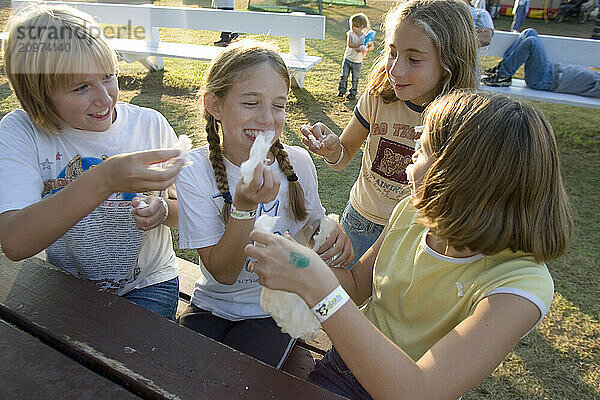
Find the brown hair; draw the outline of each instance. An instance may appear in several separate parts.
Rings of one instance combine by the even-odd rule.
[[[420,221],[434,230],[436,235],[458,250],[466,249],[490,255],[506,249],[531,253],[538,262],[557,258],[566,252],[573,225],[570,206],[561,178],[558,152],[552,127],[542,112],[528,103],[497,94],[456,91],[437,99],[429,105],[425,112],[424,146],[428,146],[435,160],[424,177],[423,184],[412,201],[419,210]]]
[[[107,74],[115,74],[118,70],[117,57],[107,40],[100,26],[90,15],[65,5],[33,5],[10,17],[8,26],[9,34],[4,54],[6,74],[21,105],[32,121],[48,134],[57,134],[61,128],[68,124],[59,117],[50,100],[50,96],[54,91],[66,88],[87,74],[94,62]],[[34,51],[22,51],[29,49]]]
[[[230,46],[213,60],[206,73],[205,84],[205,92],[214,94],[218,99],[222,100],[231,86],[235,83],[244,72],[256,65],[267,63],[285,80],[288,90],[290,86],[290,77],[285,63],[274,49],[256,41],[244,40]],[[223,222],[228,223],[232,200],[229,189],[219,133],[219,121],[205,109],[204,116],[206,123],[205,129],[209,146],[209,158],[213,168],[218,189],[225,199],[225,203],[222,213]],[[273,144],[270,150],[275,157],[281,170],[288,177],[289,191],[289,206],[296,220],[304,220],[307,215],[304,192],[295,174],[287,153],[278,138]]]
[[[385,69],[389,55],[390,49],[388,44],[395,29],[402,23],[409,22],[421,29],[434,43],[443,71],[442,77],[435,92],[436,96],[457,88],[475,89],[476,84],[477,56],[477,41],[471,13],[464,1],[448,0],[407,0],[389,11],[382,26],[386,34],[386,51],[373,66],[367,88],[369,94],[380,95],[386,104],[398,100],[390,83]]]
[[[364,29],[368,29],[370,25],[368,18],[364,13],[355,13],[357,14],[353,14],[349,19],[349,24],[351,29],[353,26],[357,26]]]

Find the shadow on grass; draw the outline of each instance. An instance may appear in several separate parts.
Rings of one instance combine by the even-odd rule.
[[[129,75],[121,75],[118,77],[120,90],[129,91],[140,91],[137,95],[131,99],[131,103],[141,105],[140,102],[145,103],[159,103],[163,95],[189,97],[195,95],[189,89],[170,86],[164,84],[164,80],[165,70],[149,71],[143,78]]]
[[[334,132],[339,135],[342,132],[343,128],[333,121],[323,109],[323,103],[306,90],[293,84],[291,90],[297,100],[295,104],[291,105],[292,111],[300,111],[305,117],[306,124],[313,124],[317,122],[322,122]]]

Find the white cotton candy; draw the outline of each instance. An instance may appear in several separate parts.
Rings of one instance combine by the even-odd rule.
[[[294,338],[301,338],[305,340],[312,338],[318,334],[320,330],[320,324],[310,310],[308,306],[301,297],[294,293],[278,290],[273,290],[263,287],[261,293],[260,300],[262,309],[267,313],[270,314],[280,328],[282,332],[287,333]]]
[[[251,148],[248,160],[242,162],[240,169],[242,177],[242,182],[246,183],[252,180],[252,177],[255,169],[260,163],[264,161],[268,153],[275,135],[275,130],[266,130],[257,135]]]
[[[301,297],[294,293],[278,290],[273,290],[263,287],[261,292],[260,301],[261,306],[264,311],[272,316],[275,321],[284,333],[288,333],[291,337],[307,339],[314,337],[320,330],[320,324],[314,316],[308,306]],[[266,232],[272,232],[277,218],[266,215],[261,215],[255,222],[254,229]]]
[[[149,207],[149,204],[144,201],[145,200],[140,200],[140,201],[137,207],[135,208],[138,209],[143,209]]]
[[[313,237],[314,243],[312,249],[316,251],[323,245],[337,226],[339,221],[339,216],[332,213],[322,218],[320,224],[318,233]]]
[[[308,138],[311,143],[314,147],[319,148],[322,146],[322,143],[318,140],[316,138],[313,134],[309,134],[307,138]]]
[[[186,135],[182,134],[179,137],[174,147],[180,150],[180,155],[173,159],[176,160],[181,158],[184,162],[184,166],[188,166],[193,164],[193,161],[190,160],[188,154],[192,147],[192,142],[190,138]]]

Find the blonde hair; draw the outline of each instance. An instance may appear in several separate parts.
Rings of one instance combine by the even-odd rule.
[[[214,94],[219,100],[223,100],[231,86],[242,78],[245,72],[252,67],[264,63],[268,63],[286,83],[288,91],[290,86],[290,78],[286,65],[274,48],[269,47],[257,41],[243,40],[230,46],[213,60],[206,73],[205,84],[205,92]],[[209,157],[215,176],[217,186],[225,201],[222,216],[224,222],[228,223],[232,200],[229,189],[219,133],[219,121],[205,109],[204,116],[206,123],[205,127],[209,149]],[[287,178],[289,183],[289,206],[296,220],[304,220],[307,215],[304,192],[295,174],[287,153],[278,138],[273,144],[270,150],[275,157],[280,168]]]
[[[68,124],[59,117],[50,100],[50,95],[56,90],[63,89],[84,77],[94,63],[106,74],[115,74],[118,69],[116,54],[107,41],[102,29],[91,16],[72,7],[61,5],[33,5],[10,17],[8,27],[9,34],[4,53],[5,68],[8,79],[21,105],[35,124],[48,134],[57,134],[62,127]]]
[[[380,95],[386,104],[398,100],[390,83],[385,69],[390,50],[389,46],[394,30],[401,24],[408,22],[421,29],[432,41],[436,49],[443,70],[442,77],[435,91],[435,97],[457,88],[475,89],[476,85],[477,55],[477,42],[472,17],[467,5],[463,1],[451,0],[407,0],[389,11],[383,24],[383,29],[386,34],[386,50],[372,68],[369,82],[367,86],[367,92],[374,95]]]
[[[357,14],[353,14],[349,19],[349,24],[351,29],[353,26],[357,26],[363,29],[368,29],[370,26],[369,20],[367,16],[363,13],[355,13]]]
[[[438,237],[459,250],[466,248],[485,254],[493,254],[506,249],[533,254],[538,263],[559,257],[566,251],[573,226],[570,206],[561,178],[559,156],[552,127],[542,112],[528,103],[497,94],[457,91],[439,98],[430,104],[425,112],[425,129],[424,146],[428,146],[434,159],[424,178],[423,184],[412,200],[419,211],[420,221],[434,230]]]

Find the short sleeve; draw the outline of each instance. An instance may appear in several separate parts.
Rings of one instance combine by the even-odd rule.
[[[16,210],[24,208],[40,200],[43,189],[43,183],[39,168],[39,163],[37,151],[37,135],[33,124],[25,112],[21,110],[16,110],[5,116],[0,123],[0,177],[3,183],[3,188],[0,192],[0,213],[11,210]]]
[[[356,106],[354,110],[354,115],[362,126],[370,132],[370,128],[373,112],[374,96],[369,94],[365,92],[359,99]]]
[[[224,204],[222,197],[215,197],[215,191],[211,179],[212,169],[206,159],[206,149],[200,148],[189,153],[193,164],[181,169],[175,182],[178,199],[179,248],[201,248],[216,245],[225,231],[225,226],[220,217],[220,212]]]

